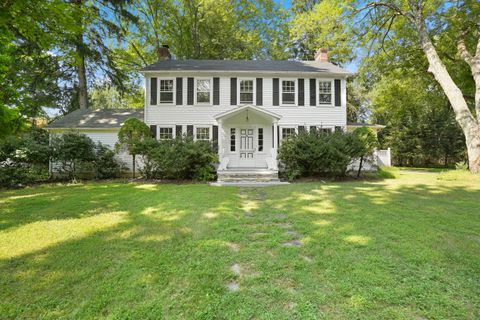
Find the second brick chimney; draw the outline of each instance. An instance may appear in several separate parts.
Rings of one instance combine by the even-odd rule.
[[[328,49],[324,48],[320,48],[315,55],[315,61],[322,62],[327,62],[329,61],[328,56]]]
[[[171,55],[169,51],[169,46],[167,45],[162,45],[162,46],[158,48],[158,53],[157,51],[158,56],[158,60],[169,60],[171,59]]]

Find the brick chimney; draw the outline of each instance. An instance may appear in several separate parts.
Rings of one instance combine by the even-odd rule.
[[[315,55],[315,61],[322,62],[327,62],[329,61],[328,56],[328,49],[324,48],[320,48]]]
[[[171,59],[171,55],[169,51],[169,46],[167,45],[162,45],[162,46],[158,48],[158,60],[160,61],[165,60],[169,60]]]

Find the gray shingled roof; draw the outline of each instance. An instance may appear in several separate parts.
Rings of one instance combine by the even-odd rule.
[[[140,70],[141,72],[158,71],[254,71],[277,72],[316,72],[337,74],[350,75],[350,72],[333,64],[328,62],[306,61],[274,60],[187,60],[163,60],[150,65]]]
[[[118,128],[129,118],[136,118],[143,121],[144,117],[143,109],[98,109],[94,110],[90,109],[78,109],[54,121],[47,126],[47,128],[102,128],[100,129],[109,128]]]

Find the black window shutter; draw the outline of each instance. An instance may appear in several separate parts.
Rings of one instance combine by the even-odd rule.
[[[304,106],[304,79],[298,79],[298,105],[300,106]]]
[[[316,79],[310,79],[310,104],[311,106],[315,106],[316,104]]]
[[[194,103],[194,78],[188,78],[187,81],[187,105],[193,105]]]
[[[298,132],[300,133],[305,132],[305,126],[298,126]]]
[[[151,137],[156,139],[157,135],[157,126],[155,125],[150,125],[150,133]]]
[[[154,77],[150,79],[150,104],[152,105],[156,105],[157,103],[157,79],[158,78]]]
[[[279,78],[273,78],[273,105],[275,106],[279,106]]]
[[[220,103],[220,80],[218,77],[214,77],[213,80],[213,105],[219,105]]]
[[[189,137],[193,137],[193,125],[187,125],[187,136]]]
[[[256,78],[256,105],[258,106],[262,106],[263,104],[263,79],[261,78]]]
[[[176,80],[176,105],[182,105],[183,103],[183,78],[181,77],[177,77]]]
[[[212,146],[215,152],[216,151],[217,153],[218,149],[218,127],[217,125],[213,125],[212,130]]]
[[[335,101],[335,106],[341,106],[341,80],[339,79],[335,79],[334,82]]]
[[[237,105],[237,78],[231,78],[230,88],[231,100],[231,105]]]
[[[176,137],[181,137],[183,133],[182,132],[183,128],[182,130],[182,125],[176,125],[175,129],[176,131]]]
[[[215,141],[213,142],[218,141],[218,127],[217,125],[213,125],[212,136],[213,139],[211,140]]]
[[[317,130],[316,126],[310,126],[310,131],[316,131]]]

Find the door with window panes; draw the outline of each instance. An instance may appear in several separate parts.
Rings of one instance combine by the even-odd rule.
[[[248,127],[240,127],[236,128],[231,128],[231,151],[237,151],[239,158],[239,167],[255,167],[256,156],[259,152],[263,152],[264,146],[264,133],[263,128]],[[238,143],[238,147],[234,145]],[[234,149],[239,148],[236,150]]]

